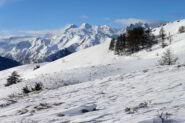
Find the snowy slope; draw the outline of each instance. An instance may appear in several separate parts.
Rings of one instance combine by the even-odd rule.
[[[90,47],[103,42],[108,38],[110,38],[116,36],[120,33],[121,30],[115,29],[105,25],[99,26],[92,26],[88,24],[84,23],[78,27],[78,26],[72,24],[67,26],[63,29],[54,31],[38,32],[39,33],[29,32],[27,32],[32,34],[17,35],[4,37],[4,36],[0,37],[0,55],[3,56],[8,57],[20,62],[25,63],[43,62],[48,57],[66,48],[70,50],[73,52]]]
[[[185,26],[185,19],[183,20],[182,20],[170,22],[164,25],[163,27],[165,31],[165,32],[167,35],[167,37],[169,33],[172,35],[174,35],[180,32],[178,32],[178,31],[181,26]],[[159,35],[159,32],[162,26],[161,26],[157,28],[154,28],[153,31],[155,32],[152,32],[156,35]]]
[[[129,73],[125,74],[120,74],[116,76],[108,77],[101,80],[94,81],[90,81],[86,83],[81,83],[74,85],[59,88],[52,90],[46,90],[38,94],[37,93],[18,99],[17,102],[3,108],[2,108],[0,112],[1,122],[26,122],[53,123],[63,122],[80,123],[124,123],[122,122],[131,123],[163,123],[156,117],[162,112],[167,112],[173,115],[168,119],[171,119],[178,123],[184,123],[185,121],[184,103],[185,99],[184,90],[185,87],[184,82],[184,77],[181,75],[185,73],[185,68],[183,67],[179,68],[175,66],[173,67],[157,67],[138,72]],[[134,107],[147,101],[147,107],[138,109],[134,114],[128,114],[124,111],[126,107]],[[90,112],[86,113],[81,113],[82,109],[89,109]],[[92,111],[91,108],[96,108],[96,111]]]
[[[129,56],[116,56],[108,50],[110,39],[107,39],[104,43],[85,49],[53,62],[44,65],[40,68],[34,71],[28,68],[34,68],[28,65],[16,68],[17,70],[25,81],[21,83],[7,87],[2,86],[6,83],[6,76],[10,74],[8,70],[0,72],[1,81],[0,86],[0,108],[0,121],[3,123],[23,122],[56,123],[133,123],[167,123],[171,122],[176,123],[185,123],[185,113],[184,109],[185,93],[185,80],[184,76],[185,72],[185,48],[185,33],[180,34],[174,34],[172,44],[162,49],[160,43],[152,47],[151,51],[144,50]],[[177,64],[172,66],[159,66],[158,60],[159,60],[163,52],[168,48],[173,49],[175,56],[179,57]],[[27,96],[18,95],[22,92],[21,89],[27,85],[32,87],[35,82],[42,82],[45,87],[43,91],[31,93]],[[171,114],[166,122],[162,122],[159,116],[162,113],[167,113]],[[173,26],[178,28],[174,21],[174,25],[164,27],[166,32]],[[134,112],[125,111],[126,108],[130,108],[134,110]],[[160,32],[156,31],[156,35]],[[167,39],[165,43],[169,43]],[[6,75],[5,78],[1,76]],[[24,72],[26,68],[27,72]],[[85,25],[81,27],[84,28]]]

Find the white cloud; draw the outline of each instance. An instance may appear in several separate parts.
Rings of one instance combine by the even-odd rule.
[[[131,24],[142,23],[152,25],[156,25],[161,24],[166,22],[166,21],[152,20],[138,19],[134,18],[131,18],[127,19],[117,19],[113,22],[127,26]]]
[[[89,17],[85,15],[79,17],[82,19],[88,19]]]

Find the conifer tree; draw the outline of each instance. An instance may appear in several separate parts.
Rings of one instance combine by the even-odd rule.
[[[159,35],[161,39],[161,42],[162,44],[161,45],[163,49],[166,45],[164,41],[165,41],[165,38],[166,36],[164,28],[162,27],[160,30]]]
[[[13,72],[12,73],[9,77],[8,76],[7,83],[6,82],[5,86],[9,86],[13,84],[16,84],[22,81],[22,79],[21,79],[19,74],[15,71]]]
[[[115,49],[116,39],[114,37],[111,41],[109,46],[109,50],[113,51]]]
[[[160,60],[159,61],[160,65],[174,65],[178,59],[178,58],[174,56],[173,52],[169,49],[167,49],[163,54]]]

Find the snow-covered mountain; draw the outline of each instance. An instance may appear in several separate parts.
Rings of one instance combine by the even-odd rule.
[[[150,51],[148,50],[143,50],[129,56],[117,56],[112,52],[108,50],[111,39],[107,39],[104,43],[85,49],[81,50],[70,55],[50,63],[41,64],[39,69],[33,70],[36,64],[25,65],[0,72],[0,122],[5,123],[21,122],[56,123],[137,123],[185,123],[185,112],[184,108],[185,94],[185,80],[184,76],[185,72],[185,33],[178,33],[179,26],[185,26],[185,20],[181,20],[180,22],[172,22],[165,25],[163,27],[166,33],[172,33],[172,41],[170,45],[168,38],[164,41],[169,45],[162,49],[160,43],[153,46]],[[158,61],[168,48],[170,48],[178,59],[177,64],[169,66],[160,66]],[[7,78],[13,71],[16,71],[20,74],[24,81],[6,88],[4,85]],[[33,92],[26,95],[22,95],[22,88],[27,86],[31,89],[36,82],[41,82],[44,86],[44,90],[37,92]],[[161,27],[153,29],[153,34],[158,35]]]
[[[17,61],[24,63],[28,63],[39,62],[56,60],[57,59],[77,51],[102,43],[106,40],[115,36],[119,35],[121,30],[115,29],[110,27],[106,25],[98,26],[92,26],[86,23],[85,23],[79,26],[77,26],[72,24],[67,26],[63,29],[62,30],[46,32],[40,35],[38,31],[37,35],[21,36],[12,36],[5,38],[1,38],[0,43],[0,55],[6,57],[11,58]]]

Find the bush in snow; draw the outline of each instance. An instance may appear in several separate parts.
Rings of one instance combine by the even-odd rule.
[[[35,83],[34,88],[33,86],[32,91],[41,91],[43,88],[43,84],[39,82],[40,83]]]
[[[28,87],[28,86],[24,87],[23,86],[22,91],[25,95],[26,94],[30,93],[31,91]]]
[[[40,103],[39,105],[35,106],[34,105],[34,109],[36,109],[38,111],[50,108],[52,107],[50,104],[46,103]]]
[[[171,123],[172,120],[168,119],[172,116],[172,114],[167,112],[165,113],[163,112],[158,114],[158,118],[160,118],[162,122],[163,123]]]
[[[185,31],[185,26],[181,26],[179,29],[179,33],[184,33]]]
[[[22,79],[21,79],[19,74],[15,71],[13,72],[12,73],[9,77],[8,76],[7,83],[6,82],[5,86],[9,86],[15,84],[16,84],[22,81]]]
[[[174,65],[178,59],[179,58],[175,57],[170,49],[167,49],[163,54],[160,60],[159,59],[159,64],[162,65]]]
[[[138,105],[134,107],[127,107],[125,108],[125,112],[129,114],[133,114],[139,110],[140,109],[149,107],[148,106],[148,102],[145,102],[141,103]]]
[[[28,87],[29,86],[27,86],[23,88],[22,87],[22,91],[25,95],[26,94],[33,92],[40,91],[43,89],[43,84],[41,83],[35,83],[34,88],[33,86],[30,90]]]
[[[40,65],[36,65],[33,70],[36,70],[40,68]]]

